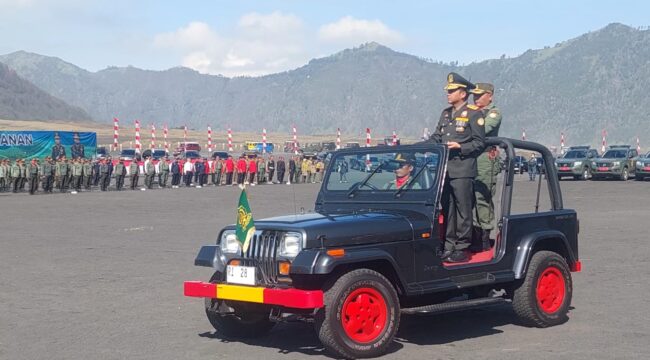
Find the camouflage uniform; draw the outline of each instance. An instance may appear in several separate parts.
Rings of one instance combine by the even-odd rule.
[[[13,165],[11,167],[11,176],[13,184],[12,189],[13,194],[18,192],[18,190],[20,182],[20,161],[18,158]]]
[[[154,176],[155,176],[155,166],[152,161],[151,159],[145,163],[145,185],[148,189],[152,189]]]
[[[168,180],[170,168],[170,166],[167,159],[161,159],[159,163],[159,186],[163,188],[165,188]],[[214,179],[214,171],[213,173],[213,181]]]
[[[5,160],[0,160],[0,192],[4,192],[6,186],[7,174],[8,169],[5,165]]]
[[[70,187],[75,191],[80,191],[81,189],[82,182],[83,178],[83,168],[82,159],[78,158],[72,165],[72,171],[71,171],[73,179],[72,183]]]

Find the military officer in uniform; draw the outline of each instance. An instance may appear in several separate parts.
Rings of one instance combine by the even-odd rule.
[[[38,189],[39,181],[39,166],[37,158],[33,158],[27,168],[27,175],[29,182],[29,194],[34,195]]]
[[[485,121],[482,113],[477,106],[467,104],[469,93],[474,87],[472,83],[455,73],[450,73],[447,78],[447,83],[446,87],[448,104],[452,105],[443,110],[438,124],[430,139],[434,142],[446,144],[449,150],[449,156],[442,196],[443,215],[446,221],[446,236],[442,258],[449,262],[465,262],[470,258],[467,249],[471,244],[473,220],[472,215],[474,199],[473,181],[477,174],[476,158],[483,152],[485,145]]]
[[[72,146],[71,144],[71,156],[73,159],[76,158],[84,158],[84,145],[80,143],[80,138],[78,132],[73,133],[73,140],[74,142]]]
[[[129,173],[131,178],[131,182],[130,186],[131,190],[135,190],[138,186],[139,174],[139,167],[138,162],[134,159],[129,166]]]
[[[169,175],[170,167],[169,160],[168,156],[166,156],[160,160],[159,165],[159,187],[164,188],[166,188]],[[214,172],[213,174],[213,182],[214,180]]]
[[[124,179],[126,174],[126,168],[122,159],[120,159],[118,163],[115,165],[114,172],[116,190],[121,191],[124,183]]]
[[[106,162],[106,159],[102,159],[100,163],[99,169],[100,177],[100,187],[101,191],[107,191],[110,181],[109,168]]]
[[[0,192],[4,192],[7,182],[6,182],[8,177],[7,172],[8,172],[8,168],[6,164],[6,160],[2,159],[4,160],[0,160]]]
[[[51,155],[52,159],[58,160],[61,156],[66,156],[66,150],[60,142],[60,137],[58,133],[59,132],[55,132],[54,139],[56,144],[52,147],[52,151]]]
[[[152,189],[153,185],[154,175],[155,177],[155,166],[151,157],[148,157],[145,161],[145,185],[147,189]]]
[[[477,241],[472,246],[472,250],[476,252],[488,250],[491,246],[490,241],[490,233],[494,226],[494,207],[493,198],[496,193],[496,184],[497,176],[501,169],[498,157],[498,151],[496,147],[492,146],[487,148],[477,159],[477,176],[474,183],[475,195],[476,199],[474,224],[478,237]],[[501,123],[502,117],[500,110],[493,103],[494,88],[493,84],[487,83],[476,83],[475,88],[470,91],[473,95],[474,104],[479,107],[482,112],[485,123],[485,133],[486,137],[497,137]]]

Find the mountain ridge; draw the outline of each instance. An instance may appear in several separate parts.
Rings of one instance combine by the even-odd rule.
[[[502,110],[504,118],[501,134],[519,138],[524,127],[529,139],[549,144],[558,143],[560,132],[564,132],[569,143],[599,144],[601,129],[606,128],[615,142],[631,142],[637,134],[649,142],[650,136],[644,116],[648,101],[638,95],[642,85],[650,81],[650,32],[614,22],[601,29],[541,49],[527,50],[519,56],[485,60],[465,65],[429,60],[397,51],[373,42],[310,61],[303,66],[283,72],[256,77],[228,77],[202,74],[191,69],[177,67],[161,71],[139,69],[134,67],[110,67],[92,73],[59,59],[24,52],[0,56],[0,62],[4,62],[22,76],[53,95],[86,110],[97,120],[108,122],[114,117],[181,126],[186,124],[199,128],[211,124],[214,129],[250,130],[265,127],[270,131],[288,131],[294,123],[302,133],[334,133],[337,127],[355,133],[370,126],[378,137],[395,129],[406,135],[420,135],[424,127],[433,128],[446,101],[442,88],[448,72],[455,71],[475,81],[493,82],[496,86],[495,102]]]

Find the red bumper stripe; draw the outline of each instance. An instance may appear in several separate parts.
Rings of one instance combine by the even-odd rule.
[[[324,306],[323,299],[323,292],[319,290],[303,290],[288,288],[290,289],[258,288],[263,291],[263,304],[283,306],[289,308],[296,308],[307,309],[320,308]],[[220,298],[217,289],[217,284],[201,282],[202,281],[186,281],[184,284],[184,295],[189,297]],[[220,286],[224,287],[229,286],[221,283]]]
[[[216,289],[216,284],[209,283],[205,283],[200,281],[188,281],[184,283],[184,295],[190,297],[207,297],[211,298],[216,297],[217,292]]]
[[[268,304],[279,305],[292,308],[300,308],[305,309],[316,308],[320,308],[324,306],[323,301],[323,292],[319,290],[280,289],[264,289],[264,303]]]

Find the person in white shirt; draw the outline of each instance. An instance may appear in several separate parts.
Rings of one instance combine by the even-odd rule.
[[[194,166],[190,159],[186,159],[186,161],[183,167],[183,171],[185,182],[186,187],[192,186],[191,185],[191,183],[194,171]]]

